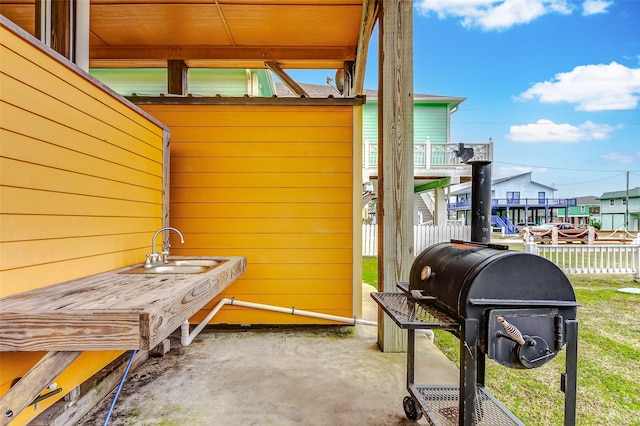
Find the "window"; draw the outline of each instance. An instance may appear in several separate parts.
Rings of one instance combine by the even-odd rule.
[[[506,195],[507,199],[507,203],[518,203],[520,200],[520,192],[517,192],[507,191]]]
[[[581,208],[580,209],[581,213],[584,213],[585,211],[585,207],[587,207],[583,205],[579,207]]]
[[[609,202],[609,206],[615,206],[615,201],[614,199],[610,199]]]
[[[625,206],[627,205],[627,199],[625,198],[623,199],[622,200],[622,205]]]
[[[539,193],[538,191],[538,203],[541,204],[545,204],[546,199],[546,195],[544,191],[540,191]]]

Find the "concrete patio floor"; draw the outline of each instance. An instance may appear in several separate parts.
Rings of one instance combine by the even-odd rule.
[[[207,328],[187,347],[181,347],[178,332],[171,336],[171,351],[161,358],[151,358],[129,374],[110,419],[109,425],[391,425],[429,424],[424,418],[413,424],[407,419],[402,408],[402,400],[406,394],[406,353],[383,353],[377,348],[377,327],[359,325],[354,327],[320,327],[252,328],[232,331]],[[418,335],[416,345],[416,383],[458,384],[458,369],[423,335]],[[84,425],[104,424],[114,391],[77,424]],[[365,284],[363,288],[363,319],[377,321],[377,306],[368,294],[374,288]]]

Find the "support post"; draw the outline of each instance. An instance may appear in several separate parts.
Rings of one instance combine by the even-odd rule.
[[[188,68],[183,60],[168,60],[168,93],[171,94],[186,96],[188,92]]]
[[[474,319],[465,319],[462,325],[462,333],[460,337],[460,379],[459,420],[459,426],[471,426],[475,424],[474,418],[477,380],[477,369],[478,365],[477,360],[478,352],[476,343],[476,339],[478,335],[479,327],[478,321]]]
[[[564,426],[574,426],[576,423],[576,410],[577,388],[577,369],[578,335],[578,322],[575,320],[565,320],[566,328],[566,336],[567,340],[566,355],[566,372],[564,378],[564,383],[563,390],[565,394],[564,419]]]
[[[434,189],[435,209],[433,216],[435,225],[443,226],[447,224],[447,201],[445,189],[444,187],[439,187]]]
[[[35,15],[34,32],[36,37],[44,43],[86,71],[89,67],[89,28],[90,12],[89,1],[83,0],[34,0]]]
[[[400,281],[408,281],[410,268],[415,256],[413,237],[413,30],[413,3],[409,0],[389,0],[382,3],[379,28],[380,45],[379,58],[379,162],[378,166],[379,184],[379,228],[378,278],[382,292],[397,292],[396,283]],[[378,344],[384,352],[406,352],[407,336],[379,308]]]

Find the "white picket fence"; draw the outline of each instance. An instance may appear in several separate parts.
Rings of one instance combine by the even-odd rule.
[[[640,281],[640,245],[634,244],[595,244],[553,244],[549,245],[533,244],[533,252],[551,261],[567,274],[632,274],[635,280]],[[471,226],[453,225],[440,226],[430,225],[416,225],[414,229],[414,245],[416,255],[432,244],[449,241],[453,239],[470,241],[471,231]],[[378,256],[378,225],[368,225],[363,225],[362,242],[363,256]]]
[[[640,279],[640,246],[636,245],[616,244],[597,244],[587,245],[565,244],[555,245],[536,245],[534,249],[542,256],[548,259],[559,267],[567,274],[632,274]]]
[[[415,254],[418,254],[430,245],[440,242],[446,242],[453,239],[469,241],[471,234],[471,227],[468,225],[447,225],[443,226],[429,225],[416,225],[414,228],[414,240]],[[377,256],[378,252],[378,225],[363,224],[362,239],[362,251],[363,256]]]

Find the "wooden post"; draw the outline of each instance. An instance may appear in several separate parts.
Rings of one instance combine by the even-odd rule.
[[[76,7],[76,0],[36,0],[35,5],[35,35],[44,43],[71,61],[75,61],[75,35],[73,25],[75,21]]]
[[[178,95],[187,95],[188,91],[188,68],[183,60],[168,60],[168,93]]]
[[[379,59],[379,162],[378,166],[379,182],[379,228],[378,277],[380,290],[386,292],[397,292],[396,283],[400,281],[408,281],[410,268],[415,256],[413,234],[413,38],[412,0],[385,0],[382,4],[379,27],[380,46]],[[406,352],[407,336],[379,309],[378,344],[384,352]]]

